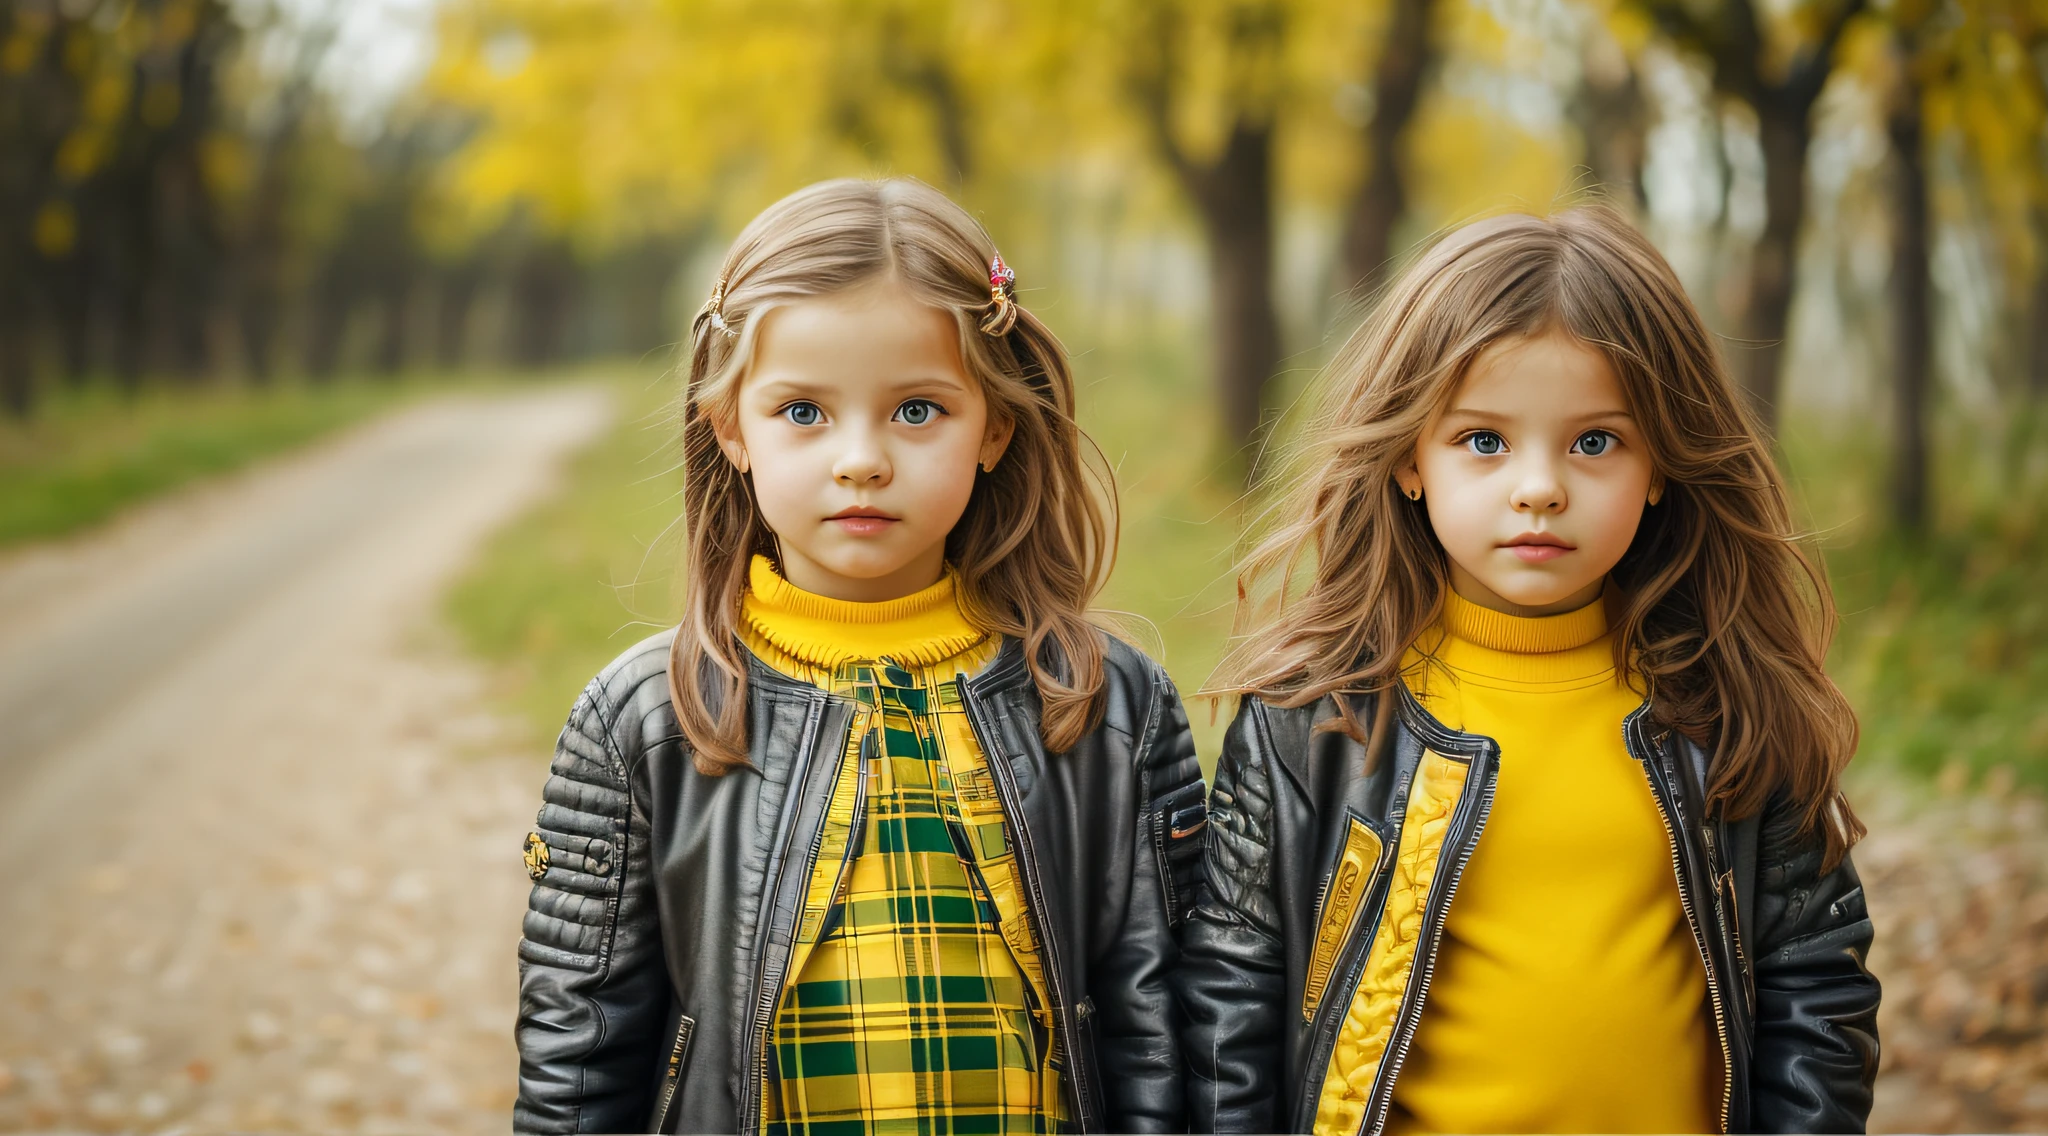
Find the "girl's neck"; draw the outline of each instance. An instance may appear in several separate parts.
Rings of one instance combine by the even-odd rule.
[[[851,577],[833,571],[807,557],[785,544],[778,548],[782,579],[814,596],[863,604],[881,603],[910,597],[931,587],[945,577],[944,544],[938,544],[891,573],[874,577]]]
[[[1608,630],[1604,595],[1596,594],[1591,601],[1569,611],[1544,616],[1526,616],[1498,611],[1465,598],[1454,591],[1446,596],[1441,623],[1444,630],[1453,637],[1492,650],[1520,654],[1541,654],[1572,650],[1599,640]]]
[[[1474,575],[1452,561],[1450,567],[1452,593],[1473,604],[1506,615],[1525,618],[1537,618],[1564,614],[1581,609],[1599,600],[1605,590],[1606,580],[1602,577],[1555,602],[1541,605],[1524,605],[1515,603],[1493,592]]]

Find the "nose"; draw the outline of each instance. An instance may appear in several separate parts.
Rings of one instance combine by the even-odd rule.
[[[880,439],[871,431],[854,429],[846,432],[844,446],[835,459],[832,470],[835,480],[842,485],[859,488],[876,487],[888,484],[892,470],[887,452]]]
[[[1518,512],[1537,514],[1561,512],[1567,505],[1567,496],[1564,484],[1555,463],[1538,456],[1533,456],[1523,461],[1511,498],[1512,507]]]

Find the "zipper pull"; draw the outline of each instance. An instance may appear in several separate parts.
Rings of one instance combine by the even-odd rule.
[[[1085,1022],[1094,1015],[1096,1009],[1091,996],[1085,996],[1074,1006],[1076,1022]]]

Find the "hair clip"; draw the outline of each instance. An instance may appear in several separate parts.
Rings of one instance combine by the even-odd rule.
[[[987,315],[979,326],[985,334],[999,336],[1007,334],[1015,322],[1018,310],[1014,297],[1016,273],[998,254],[991,259],[989,276],[991,297]]]
[[[738,333],[728,323],[723,315],[722,310],[727,284],[724,276],[720,275],[717,279],[711,296],[699,314],[708,313],[712,327],[730,338],[737,338]]]

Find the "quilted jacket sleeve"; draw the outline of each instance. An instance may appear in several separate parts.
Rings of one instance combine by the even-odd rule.
[[[1751,1093],[1753,1128],[1760,1132],[1864,1132],[1880,1055],[1876,1019],[1881,987],[1864,964],[1873,936],[1858,875],[1848,858],[1823,874],[1823,845],[1819,834],[1799,834],[1796,808],[1779,799],[1766,809],[1759,832],[1756,928],[1750,947],[1754,959],[1757,1020]]]
[[[1280,1132],[1287,1121],[1280,1108],[1281,1053],[1285,1023],[1285,958],[1272,888],[1270,842],[1273,799],[1269,757],[1258,737],[1258,702],[1246,697],[1225,739],[1210,799],[1203,867],[1202,897],[1189,916],[1182,936],[1182,960],[1174,981],[1187,1021],[1182,1043],[1189,1065],[1188,1098],[1193,1132]]]
[[[600,677],[579,699],[559,739],[537,820],[538,845],[529,837],[529,870],[536,876],[520,944],[520,1007],[515,1033],[521,1068],[513,1128],[522,1134],[643,1131],[649,1116],[662,1017],[669,1001],[658,936],[645,930],[656,925],[645,810],[635,806],[627,761],[611,729],[612,715]]]

